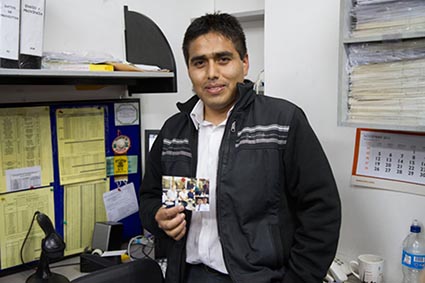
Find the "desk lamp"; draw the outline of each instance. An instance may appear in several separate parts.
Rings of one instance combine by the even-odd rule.
[[[45,233],[45,237],[40,244],[42,249],[38,265],[36,272],[26,279],[26,283],[68,283],[70,282],[65,276],[55,273],[50,272],[49,265],[49,259],[57,259],[62,257],[66,246],[64,241],[60,236],[55,230],[51,221],[48,216],[40,212],[36,212],[36,218],[39,225]]]

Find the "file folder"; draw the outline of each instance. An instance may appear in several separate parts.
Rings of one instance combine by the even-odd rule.
[[[45,0],[21,0],[21,16],[20,39],[19,67],[22,69],[40,69],[43,49],[43,36],[44,24],[45,4]]]
[[[0,63],[0,67],[5,68],[18,68],[19,46],[20,17],[20,0],[0,0]]]

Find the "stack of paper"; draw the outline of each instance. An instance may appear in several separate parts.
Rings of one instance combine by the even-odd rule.
[[[48,63],[44,62],[43,65],[43,69],[57,70],[66,71],[94,71],[98,72],[103,71],[114,71],[114,66],[111,64],[103,64],[81,63],[51,63],[53,62]]]
[[[357,0],[357,4],[361,5],[374,4],[382,3],[393,2],[398,1],[396,0]]]
[[[425,68],[425,40],[409,40],[409,41],[366,44],[354,44],[349,47],[348,52],[349,59],[348,64],[349,85],[348,104],[348,120],[358,122],[372,122],[376,124],[415,126],[425,126]]]
[[[74,71],[114,71],[114,66],[110,63],[105,62],[113,62],[117,61],[111,56],[107,54],[88,52],[44,52],[42,60],[42,68],[45,69],[57,70]]]
[[[44,69],[72,71],[136,71],[140,72],[149,71],[158,71],[165,72],[169,70],[160,69],[160,67],[151,65],[133,64],[127,62],[123,62],[115,58],[108,54],[104,54],[97,52],[70,52],[65,51],[61,52],[43,52],[42,67]]]
[[[387,1],[389,0],[358,0],[351,10],[351,15],[353,18],[352,32],[351,36],[355,37],[385,35],[406,32],[416,32],[425,30],[425,1],[421,0]]]

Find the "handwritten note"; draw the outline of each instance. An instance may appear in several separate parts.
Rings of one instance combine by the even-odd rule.
[[[104,193],[103,197],[106,211],[107,215],[108,221],[117,221],[122,219],[132,214],[137,212],[139,208],[135,191],[134,184],[130,183],[123,186],[105,193]]]

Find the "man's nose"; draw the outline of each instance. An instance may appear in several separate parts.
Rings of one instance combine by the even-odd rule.
[[[213,61],[208,64],[208,70],[207,68],[208,75],[208,79],[211,80],[217,79],[218,77],[219,72],[217,64]]]

